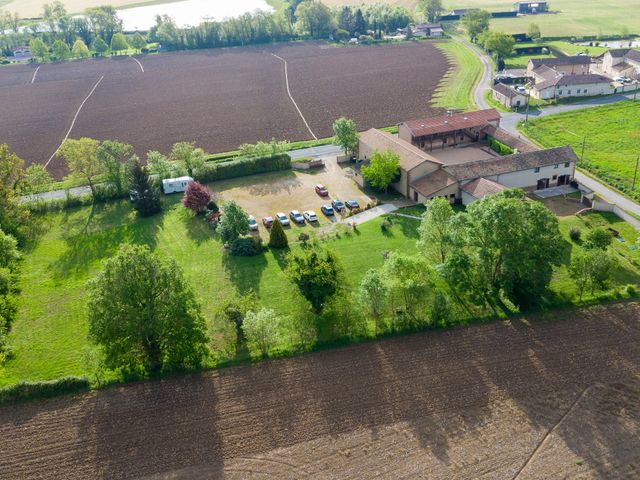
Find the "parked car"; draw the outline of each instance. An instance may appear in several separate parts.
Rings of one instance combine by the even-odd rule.
[[[326,205],[322,205],[321,209],[322,213],[326,215],[327,216],[332,216],[334,215],[334,211],[333,207],[329,204],[324,204]]]
[[[311,210],[306,210],[308,211],[303,212],[303,217],[309,222],[317,222],[318,220],[318,218],[315,212]]]
[[[329,194],[329,193],[326,187],[321,184],[319,184],[315,186],[315,192],[319,195],[323,197],[327,197]]]
[[[331,205],[335,210],[336,211],[340,212],[344,210],[345,208],[345,204],[341,201],[337,199],[333,199],[335,200],[332,200]]]
[[[258,229],[258,224],[254,216],[253,217],[252,215],[248,217],[248,222],[249,230],[252,231],[257,231]]]
[[[303,215],[298,211],[296,210],[291,210],[289,216],[292,221],[298,224],[303,224],[305,223],[305,219]]]
[[[290,224],[290,222],[286,215],[282,212],[278,212],[275,216],[277,220],[281,223],[282,226],[289,226]]]
[[[267,216],[262,219],[262,222],[265,228],[269,228],[273,225],[274,219],[274,218],[270,216]]]
[[[355,209],[359,209],[360,207],[358,202],[354,200],[348,200],[346,203],[346,207],[350,209],[351,210]]]
[[[616,77],[614,79],[615,82],[623,83],[624,81],[624,77],[620,76]]]

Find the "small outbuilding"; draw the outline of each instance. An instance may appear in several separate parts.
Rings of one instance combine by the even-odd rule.
[[[163,193],[168,194],[180,192],[184,192],[189,184],[195,180],[191,177],[187,176],[182,176],[184,177],[170,178],[162,180]]]
[[[498,83],[492,87],[492,98],[508,108],[518,108],[526,105],[526,93],[523,92],[511,86],[506,85],[502,83]]]

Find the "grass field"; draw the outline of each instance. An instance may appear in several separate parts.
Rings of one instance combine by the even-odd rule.
[[[542,146],[547,147],[570,144],[580,156],[583,142],[586,138],[584,160],[580,166],[634,198],[640,198],[638,194],[631,191],[635,166],[640,144],[640,102],[626,101],[610,105],[575,111],[530,120],[523,132]]]
[[[96,7],[107,4],[117,8],[126,8],[153,5],[173,2],[177,0],[110,0],[106,2],[99,0],[62,0],[68,12],[72,14],[81,13],[87,8]],[[41,15],[45,4],[52,3],[47,0],[0,0],[0,8],[4,9],[11,12],[16,12],[23,18],[36,18]]]
[[[163,214],[147,219],[138,219],[126,201],[50,214],[42,217],[43,235],[26,253],[21,280],[20,313],[8,340],[16,356],[0,370],[0,386],[22,380],[45,380],[67,375],[88,374],[82,358],[88,348],[86,314],[86,284],[100,269],[103,261],[111,256],[122,243],[146,244],[163,255],[173,258],[181,265],[189,282],[194,286],[208,322],[212,348],[216,353],[215,363],[247,359],[238,355],[233,345],[235,337],[232,326],[214,319],[221,299],[236,291],[241,293],[253,289],[259,298],[257,307],[266,306],[289,318],[306,318],[308,310],[305,302],[283,274],[285,252],[269,251],[262,256],[247,258],[232,257],[224,254],[221,244],[201,219],[192,217],[179,203],[179,197],[168,197]],[[337,253],[344,265],[347,285],[353,288],[367,269],[381,266],[384,251],[415,252],[418,220],[394,216],[391,231],[382,232],[379,219],[361,224],[356,233],[346,227],[314,234],[314,227],[293,227],[288,234],[292,242],[301,231],[306,231],[322,245]],[[622,262],[616,274],[615,288],[640,280],[636,268],[630,263],[640,261],[640,254],[625,247],[635,242],[637,232],[614,216],[605,214],[589,214],[586,221],[572,216],[561,218],[562,230],[566,233],[570,225],[579,225],[584,232],[594,224],[613,225],[627,239],[627,244],[613,244]],[[564,266],[557,270],[552,288],[555,294],[553,302],[570,303],[576,292]],[[411,214],[420,214],[423,209],[419,207],[402,211]],[[292,249],[303,248],[294,243]]]
[[[435,94],[432,102],[432,106],[455,109],[468,110],[474,109],[475,103],[472,97],[472,91],[482,72],[482,64],[478,57],[470,50],[460,43],[452,41],[447,42],[439,42],[435,44],[450,60],[454,65],[442,80]]]

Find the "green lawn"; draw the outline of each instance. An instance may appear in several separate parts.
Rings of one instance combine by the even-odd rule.
[[[587,46],[560,41],[553,41],[549,42],[543,41],[544,44],[549,46],[560,53],[570,56],[574,56],[581,52],[587,53],[592,56],[598,56],[604,53],[610,49],[606,47],[592,46]]]
[[[473,89],[482,74],[482,64],[478,57],[470,50],[460,43],[453,41],[435,43],[435,46],[441,50],[449,59],[453,66],[442,80],[436,92],[432,101],[433,106],[452,109],[471,110],[475,108],[475,103],[472,96]]]
[[[633,176],[640,145],[640,102],[624,101],[615,104],[569,112],[530,120],[527,126],[522,128],[525,134],[544,147],[550,147],[570,144],[580,156],[583,142],[585,141],[584,161],[578,165],[636,199],[640,199],[640,195],[632,191]]]
[[[526,69],[528,64],[529,59],[544,58],[555,58],[555,55],[551,54],[523,54],[525,55],[520,55],[509,57],[505,59],[505,69]]]

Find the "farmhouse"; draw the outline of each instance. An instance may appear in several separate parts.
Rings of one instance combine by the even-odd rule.
[[[502,83],[497,83],[492,88],[492,98],[509,108],[515,108],[526,105],[526,94],[512,87]]]
[[[640,51],[629,49],[617,49],[608,51],[598,58],[602,61],[602,71],[606,74],[612,77],[627,77],[640,79]]]
[[[471,112],[451,114],[424,119],[414,120],[402,123],[399,128],[399,138],[421,149],[427,151],[476,142],[487,138],[482,129],[489,125],[499,126],[500,115],[494,108]]]
[[[513,11],[517,12],[519,14],[534,14],[548,12],[548,6],[547,2],[544,1],[540,2],[518,2],[514,3]]]
[[[546,67],[553,70],[558,73],[562,73],[571,75],[576,74],[586,74],[590,73],[590,66],[592,62],[591,57],[584,55],[580,56],[571,56],[555,58],[537,58],[529,59],[527,70],[527,76],[536,78],[534,77],[547,70],[536,71],[541,67]]]
[[[392,187],[415,202],[423,202],[436,197],[445,198],[453,203],[468,203],[508,188],[521,188],[527,190],[535,190],[568,184],[573,178],[577,158],[570,146],[541,150],[514,137],[499,127],[500,115],[493,109],[402,123],[398,136],[374,129],[364,132],[359,139],[360,156],[367,163],[374,151],[394,151],[400,158],[400,176]],[[515,154],[501,156],[491,150],[484,140],[495,139],[512,148]]]
[[[554,77],[541,82],[537,82],[531,89],[531,95],[535,98],[544,100],[548,99],[587,96],[604,95],[613,93],[615,90],[611,83],[611,79],[602,75],[594,74],[588,74],[566,75],[559,74]]]
[[[418,24],[416,25],[409,25],[404,29],[398,29],[398,33],[405,35],[410,31],[412,36],[417,37],[442,37],[444,33],[441,24]]]

